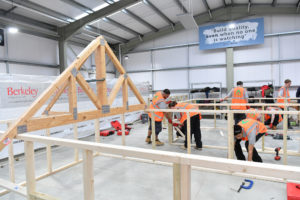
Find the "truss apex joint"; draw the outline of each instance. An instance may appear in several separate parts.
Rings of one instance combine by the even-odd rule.
[[[100,38],[100,44],[101,46],[105,46],[105,40],[102,38]]]
[[[75,68],[74,67],[71,71],[71,73],[75,78],[77,76],[78,70]]]

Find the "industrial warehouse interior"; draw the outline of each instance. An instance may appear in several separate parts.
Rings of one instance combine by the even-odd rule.
[[[0,0],[0,199],[7,200],[81,200],[151,200],[155,199],[170,200],[249,200],[300,200],[300,0],[50,0]]]

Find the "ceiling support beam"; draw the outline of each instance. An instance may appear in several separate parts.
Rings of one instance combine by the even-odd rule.
[[[180,0],[174,0],[178,7],[183,10],[184,13],[188,13],[188,12],[184,6],[181,2]]]
[[[277,5],[277,0],[273,0],[272,5],[274,7],[278,6]]]
[[[300,4],[300,0],[299,0],[297,4],[297,12],[299,12]]]
[[[212,18],[211,10],[207,2],[207,0],[202,0],[203,3],[210,17],[211,20]]]
[[[64,34],[65,38],[67,39],[69,38],[87,24],[88,24],[96,20],[107,16],[108,15],[118,11],[131,5],[136,3],[140,1],[141,0],[122,0],[120,1],[110,5],[91,14],[87,16],[73,22],[61,28],[61,30]]]
[[[80,10],[89,14],[93,13],[94,11],[90,8],[82,4],[77,2],[78,1],[72,0],[60,0],[66,3],[67,4],[71,5],[71,6],[76,8]]]
[[[132,12],[127,9],[123,9],[122,12],[128,15],[134,19],[148,28],[154,32],[157,32],[158,30],[157,28],[150,24],[146,21],[141,18]]]
[[[139,33],[134,30],[131,29],[127,27],[112,19],[108,17],[104,17],[103,20],[104,21],[113,25],[121,29],[123,29],[123,30],[136,36],[139,36],[139,34],[142,38],[142,34]]]
[[[118,42],[125,43],[129,41],[123,38],[108,32],[103,30],[101,30],[93,26],[88,25],[84,27],[85,28],[81,30],[86,30],[84,31],[95,33],[93,34],[103,35],[115,40],[120,41]]]
[[[13,7],[5,11],[5,14],[7,14],[11,12],[17,8],[17,6],[13,6]]]
[[[169,24],[172,26],[174,26],[174,22],[173,22],[161,11],[148,0],[143,0],[143,3],[150,7],[152,10],[156,12],[156,14],[157,14],[164,20]]]
[[[248,13],[250,13],[251,5],[251,0],[249,0],[248,3]]]

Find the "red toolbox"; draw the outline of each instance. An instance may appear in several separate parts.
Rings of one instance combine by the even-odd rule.
[[[118,136],[121,136],[122,134],[122,130],[118,130],[117,133]],[[125,135],[129,135],[129,130],[125,130]]]
[[[300,200],[300,184],[294,183],[287,183],[287,200]]]
[[[111,135],[115,133],[115,130],[102,130],[104,131],[100,131],[100,136],[107,136]]]

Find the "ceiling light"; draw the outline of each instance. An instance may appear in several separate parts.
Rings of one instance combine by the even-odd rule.
[[[80,19],[88,15],[87,13],[83,13],[75,17],[76,20]]]
[[[8,30],[8,32],[14,34],[18,32],[19,31],[17,27],[9,27]]]
[[[126,54],[124,57],[125,60],[128,60],[129,58],[128,54],[127,56]]]
[[[97,11],[106,7],[110,4],[106,3],[103,3],[105,4],[102,4],[92,9],[92,10],[96,12]]]

